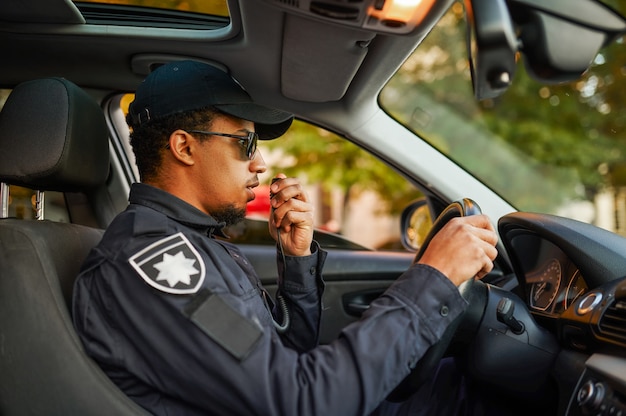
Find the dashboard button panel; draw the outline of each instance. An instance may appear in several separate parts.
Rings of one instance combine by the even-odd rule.
[[[571,398],[566,416],[626,416],[626,389],[624,382],[625,375],[622,371],[626,366],[626,359],[611,357],[600,354],[594,354],[589,359],[576,389]]]

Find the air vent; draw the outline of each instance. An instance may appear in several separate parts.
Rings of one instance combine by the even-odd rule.
[[[600,333],[605,336],[613,339],[623,344],[626,344],[626,302],[625,298],[620,300],[615,300],[605,312],[600,321],[599,326]]]

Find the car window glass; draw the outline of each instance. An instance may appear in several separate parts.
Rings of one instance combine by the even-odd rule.
[[[300,178],[314,206],[315,225],[318,230],[336,235],[349,241],[334,240],[331,235],[320,236],[331,245],[346,248],[355,248],[359,246],[376,249],[403,250],[400,241],[400,211],[413,200],[422,196],[421,192],[405,178],[368,152],[347,140],[327,130],[296,119],[286,135],[276,140],[260,141],[258,146],[268,166],[268,171],[259,177],[261,185],[255,189],[256,198],[248,206],[248,219],[267,221],[270,212],[269,197],[269,185],[273,176],[278,173]],[[272,244],[267,238],[266,225],[260,225],[256,222],[249,222],[244,226],[232,227],[231,233],[235,241],[259,244]],[[133,95],[128,94],[124,97],[114,99],[125,115]],[[119,137],[128,138],[128,127],[118,122]],[[131,162],[135,158],[129,153],[126,158]]]
[[[226,0],[174,0],[170,1],[156,0],[82,0],[74,2],[87,24],[94,25],[128,26],[175,29],[218,30],[227,27],[230,22],[229,12]]]
[[[120,5],[133,6],[143,8],[150,8],[198,13],[212,15],[227,17],[229,14],[226,0],[174,0],[170,1],[156,0],[79,0],[81,1],[73,1],[78,4],[85,3],[90,3],[107,5]]]
[[[462,3],[456,3],[383,90],[380,96],[380,104],[386,111],[495,191],[519,210],[558,214],[593,223],[611,230],[626,233],[626,180],[624,158],[626,154],[626,116],[624,108],[626,85],[626,45],[623,37],[599,52],[588,71],[579,81],[556,85],[545,85],[535,81],[526,73],[522,55],[511,87],[500,97],[479,102],[474,98],[466,47],[466,30]],[[626,13],[626,3],[613,0],[605,2]]]
[[[400,249],[399,238],[399,218],[400,210],[413,200],[421,196],[420,192],[403,177],[373,155],[349,141],[327,130],[302,121],[296,120],[288,132],[281,139],[262,143],[260,147],[270,169],[267,174],[271,177],[280,172],[299,178],[307,184],[309,194],[315,203],[316,223],[318,227],[331,232],[339,233],[351,240],[365,246],[377,249]]]

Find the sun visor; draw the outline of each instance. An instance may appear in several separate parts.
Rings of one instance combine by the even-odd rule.
[[[338,100],[344,95],[354,76],[361,65],[368,51],[368,45],[375,35],[374,33],[338,26],[334,26],[311,20],[295,15],[286,15],[285,29],[283,38],[284,44],[284,52],[281,65],[282,92],[286,97],[296,100],[314,102],[324,102]],[[325,66],[319,63],[326,62]],[[319,26],[324,26],[322,31]]]

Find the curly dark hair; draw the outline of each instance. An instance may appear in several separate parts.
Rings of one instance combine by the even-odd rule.
[[[200,129],[207,129],[220,111],[211,106],[199,109],[174,114],[158,119],[149,121],[140,125],[134,125],[133,120],[130,114],[125,118],[131,130],[130,135],[130,141],[135,157],[141,181],[151,181],[158,176],[161,165],[163,153],[168,143],[169,136],[177,129],[189,130]]]

